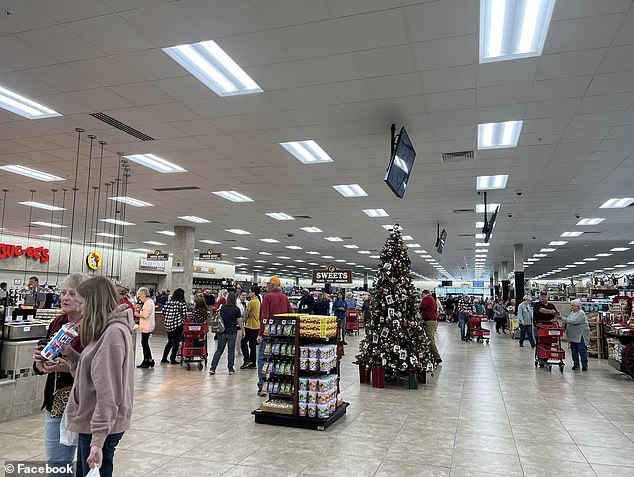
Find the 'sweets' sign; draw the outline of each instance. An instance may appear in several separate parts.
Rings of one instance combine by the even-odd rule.
[[[50,261],[49,249],[42,247],[28,247],[24,248],[20,245],[16,245],[0,243],[0,259],[24,256],[35,260],[39,260],[42,263],[46,263]]]
[[[352,283],[352,269],[347,269],[337,270],[334,265],[330,265],[327,269],[318,269],[312,271],[312,283],[327,283],[331,284],[344,283]]]

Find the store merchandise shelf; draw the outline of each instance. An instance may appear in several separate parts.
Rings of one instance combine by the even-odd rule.
[[[349,403],[343,401],[337,408],[333,414],[327,418],[316,418],[302,417],[286,414],[276,413],[259,410],[254,410],[251,414],[255,416],[256,423],[308,429],[324,431],[345,415]]]

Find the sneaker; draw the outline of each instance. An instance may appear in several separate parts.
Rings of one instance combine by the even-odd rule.
[[[235,375],[235,370],[233,369],[229,369],[228,374],[231,375]]]
[[[587,366],[583,366],[582,369],[582,371],[588,371],[588,367]]]
[[[246,367],[249,369],[256,369],[257,367],[256,363],[251,363]]]
[[[578,370],[579,369],[579,365],[575,365],[570,369],[574,370]]]
[[[240,369],[245,369],[249,367],[252,363],[250,361],[246,361],[241,367],[240,365]]]
[[[210,375],[215,375],[215,369],[210,369],[209,372]]]
[[[168,360],[164,358],[159,362],[162,364],[167,364],[168,362]]]

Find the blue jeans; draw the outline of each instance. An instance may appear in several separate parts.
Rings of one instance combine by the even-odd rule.
[[[582,336],[580,343],[576,343],[572,342],[570,343],[571,349],[572,358],[575,366],[579,366],[579,354],[581,357],[581,363],[582,367],[588,367],[588,359],[587,346]]]
[[[347,318],[344,316],[337,319],[341,330],[341,340],[344,341],[345,341],[346,330],[346,326]]]
[[[74,463],[76,447],[60,444],[60,426],[61,418],[52,418],[49,411],[45,411],[45,443],[47,459],[48,463],[52,466],[64,466]],[[64,474],[50,473],[48,477],[56,477]]]
[[[211,369],[215,370],[222,355],[224,351],[226,346],[228,346],[228,371],[234,371],[235,349],[237,337],[237,333],[234,334],[220,333],[218,335],[218,346],[216,351],[214,354],[211,365]]]
[[[99,469],[100,477],[112,477],[113,473],[113,466],[114,454],[116,447],[124,434],[122,431],[121,433],[112,434],[108,435],[103,445],[102,450],[103,455],[102,464]],[[80,432],[78,442],[77,467],[75,477],[84,477],[91,471],[86,461],[90,453],[92,434],[81,434]]]
[[[258,360],[257,364],[258,368],[258,382],[257,387],[259,392],[262,388],[263,384],[264,374],[262,371],[264,360],[264,352],[269,338],[263,337],[258,349]]]
[[[535,347],[535,342],[533,336],[533,329],[532,325],[519,325],[520,329],[520,346],[523,346],[524,340],[528,339],[530,343],[533,348]]]
[[[463,339],[465,338],[467,333],[468,319],[468,315],[464,313],[460,313],[459,316],[459,323],[461,334],[461,338]]]

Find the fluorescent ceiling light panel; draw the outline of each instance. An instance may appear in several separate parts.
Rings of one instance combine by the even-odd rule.
[[[337,260],[334,261],[340,263],[345,263],[345,260],[341,259],[337,259]]]
[[[271,256],[272,254],[268,252],[262,251],[258,252],[258,255],[267,256]]]
[[[481,0],[480,7],[480,24],[479,57],[480,63],[503,61],[537,56],[541,55],[552,17],[555,0]]]
[[[505,189],[507,184],[508,179],[508,175],[495,175],[493,176],[478,176],[476,185],[478,191],[493,190]]]
[[[146,207],[153,206],[153,204],[130,197],[124,196],[120,196],[116,197],[110,197],[109,199],[117,202],[124,203],[124,204],[136,207]]]
[[[296,250],[301,250],[302,248],[302,247],[294,245],[290,245],[292,246],[286,246],[287,249]]]
[[[609,250],[612,252],[621,252],[626,251],[631,249],[628,247],[616,247]]]
[[[286,256],[279,256],[276,258],[280,259],[285,260],[290,260],[290,257]]]
[[[350,244],[346,244],[348,245],[344,245],[344,248],[351,249],[356,249],[360,248],[356,245]]]
[[[507,148],[516,147],[522,127],[523,121],[507,121],[505,122],[478,124],[478,150]]]
[[[100,221],[117,225],[128,226],[133,226],[136,224],[135,223],[124,221],[119,220],[115,219],[109,219],[100,219]]]
[[[332,259],[335,257],[327,255],[326,256],[322,256],[321,258],[326,259]]]
[[[143,248],[136,248],[131,250],[138,252],[149,253],[153,252],[154,251],[149,249]]]
[[[572,262],[576,265],[586,265],[586,262],[582,261],[578,261],[580,262]]]
[[[18,94],[12,91],[0,86],[0,107],[31,120],[62,116],[61,114],[47,107]]]
[[[300,259],[296,259],[292,261],[295,261],[293,262],[300,263],[305,263],[305,260]]]
[[[216,241],[210,240],[204,239],[206,240],[200,240],[201,243],[204,243],[214,245],[219,245],[222,243]]]
[[[303,141],[298,141],[281,143],[279,144],[283,147],[301,162],[305,164],[311,164],[333,162],[332,158],[313,140],[305,140]]]
[[[41,209],[51,211],[57,211],[66,210],[65,208],[51,205],[34,201],[21,201],[23,202],[18,202],[18,204]]]
[[[490,203],[491,204],[487,204],[487,212],[494,212],[499,206],[500,208],[500,204]],[[484,204],[476,204],[476,205],[475,209],[476,213],[484,213]]]
[[[247,196],[235,191],[217,191],[212,193],[227,200],[234,202],[253,202],[253,199]]]
[[[477,249],[476,248],[475,253],[488,253],[489,250],[487,249]]]
[[[537,253],[533,255],[535,257],[542,258],[547,256],[547,254]]]
[[[267,261],[265,260],[254,260],[255,263],[267,263]]]
[[[96,235],[102,236],[110,238],[121,238],[122,236],[120,235],[103,232],[99,232],[101,233],[96,233]]]
[[[588,226],[593,225],[597,225],[604,221],[606,219],[602,218],[584,218],[579,221],[576,225],[582,225]]]
[[[241,256],[237,256],[233,258],[235,258],[241,260],[246,260],[250,259],[247,257]]]
[[[623,268],[627,267],[627,265],[619,264],[614,266],[616,267],[614,268]]]
[[[607,253],[601,253],[594,255],[597,257],[608,257],[612,255],[613,254]]]
[[[153,154],[137,154],[133,155],[123,156],[134,162],[162,173],[187,172],[185,169],[162,158]]]
[[[313,251],[308,251],[305,253],[313,255],[319,255],[320,253],[321,252]]]
[[[224,231],[231,233],[239,235],[246,235],[251,234],[250,232],[240,229],[227,229]]]
[[[412,236],[408,235],[406,235],[401,238],[405,241],[410,241],[414,240]]]
[[[563,232],[561,235],[561,237],[577,237],[583,234],[585,232],[577,231],[573,231],[569,232]]]
[[[592,257],[587,258],[583,259],[584,262],[596,261],[599,259]]]
[[[264,238],[259,240],[266,243],[279,243],[279,240],[274,239],[270,238]]]
[[[371,251],[358,251],[359,255],[360,254],[368,255],[372,253]]]
[[[374,218],[379,217],[386,217],[390,215],[383,209],[364,209],[363,212],[370,217]]]
[[[489,247],[490,245],[490,243],[476,243],[475,246],[478,247]]]
[[[245,247],[239,246],[230,247],[233,248],[231,249],[242,251],[248,251],[249,249]]]
[[[480,254],[476,254],[475,257],[476,258],[485,258],[486,260],[487,256],[487,255]]]
[[[38,225],[46,227],[55,228],[67,228],[67,226],[63,225],[56,224],[40,221],[34,221],[30,224]]]
[[[322,230],[316,227],[301,227],[300,229],[306,232],[311,233],[319,233],[323,232]]]
[[[177,218],[194,223],[209,223],[210,221],[206,219],[195,216],[180,216]]]
[[[556,251],[556,249],[552,248],[544,248],[540,249],[540,253],[541,252],[547,253]]]
[[[551,241],[549,244],[549,246],[562,246],[567,244],[569,242],[565,241]]]
[[[628,207],[634,203],[634,198],[612,198],[600,206],[600,208],[623,208]]]
[[[44,238],[55,239],[66,240],[66,237],[55,235],[47,234],[43,234],[38,236]]]
[[[158,246],[163,246],[167,244],[161,242],[155,241],[146,241],[142,243]]]
[[[347,198],[352,197],[364,197],[369,195],[365,191],[360,185],[356,184],[349,184],[347,185],[337,185],[333,186],[340,194]]]
[[[163,49],[163,51],[208,87],[220,96],[229,96],[263,92],[260,86],[213,41],[209,40],[197,43],[180,45]]]
[[[110,244],[102,242],[90,242],[89,245],[104,247],[113,247],[113,244]],[[148,250],[148,254],[149,253],[152,251]]]
[[[268,213],[264,214],[266,215],[277,220],[283,221],[296,220],[293,217],[285,213],[276,212],[274,213]]]
[[[9,172],[17,174],[42,181],[48,182],[55,181],[61,181],[65,180],[64,178],[57,176],[19,165],[7,165],[5,166],[0,166],[0,169]]]
[[[339,237],[325,237],[325,240],[332,242],[341,242],[344,240]]]
[[[175,235],[175,232],[166,230],[162,230],[164,231],[157,231],[157,233],[172,237],[176,236]]]

